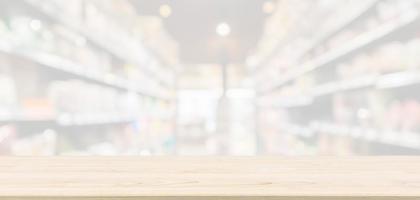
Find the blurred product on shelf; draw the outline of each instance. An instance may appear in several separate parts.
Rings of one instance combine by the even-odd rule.
[[[386,74],[396,72],[409,71],[409,70],[416,74],[420,67],[420,58],[416,54],[420,48],[420,39],[415,39],[409,41],[405,43],[397,42],[392,42],[383,46],[369,54],[365,55],[361,55],[357,57],[349,64],[342,64],[337,67],[337,73],[340,79],[349,79],[356,78],[363,75],[370,76],[368,75]]]
[[[141,28],[138,23],[140,17],[130,2],[125,0],[92,1],[78,0],[69,2],[55,1],[20,0],[13,3],[1,1],[0,28],[0,139],[0,154],[23,155],[87,155],[91,154],[102,155],[138,155],[145,152],[156,154],[166,154],[173,153],[174,123],[175,110],[174,93],[175,70],[158,61],[149,50],[142,41]],[[176,49],[158,56],[172,57],[171,67],[177,65]],[[155,32],[165,36],[164,28]]]
[[[57,137],[56,133],[52,130],[46,130],[40,133],[37,133],[33,135],[27,136],[24,138],[18,138],[17,131],[15,127],[11,125],[0,126],[0,155],[11,155],[24,156],[31,155],[46,156],[55,155],[56,147]]]
[[[266,34],[273,33],[273,29],[289,27],[278,31],[287,33],[282,34],[278,33],[263,38],[254,56],[262,61],[249,66],[255,70],[256,87],[260,95],[257,100],[259,108],[259,126],[262,139],[266,144],[265,150],[269,152],[290,155],[328,155],[379,154],[418,154],[420,150],[420,139],[419,114],[420,96],[414,92],[420,85],[420,60],[418,54],[420,49],[419,28],[420,1],[379,0],[362,2],[349,1],[321,4],[317,2],[310,6],[311,3],[280,1],[288,5],[287,12],[277,11],[268,22]],[[317,26],[320,33],[306,34],[312,26]],[[303,17],[312,21],[304,24],[296,23]],[[266,46],[273,40],[277,40],[275,47]],[[341,6],[348,7],[348,11],[340,11]],[[324,16],[335,16],[323,21]],[[283,26],[277,26],[280,21]]]
[[[249,0],[238,5],[236,1],[208,0],[185,4],[180,1],[166,2],[131,0],[75,0],[71,1],[49,0],[0,0],[0,155],[254,155],[258,154],[281,155],[420,155],[420,73],[420,0],[339,0]]]

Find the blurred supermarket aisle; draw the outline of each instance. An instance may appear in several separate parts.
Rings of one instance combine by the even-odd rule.
[[[419,1],[379,0],[369,1],[300,1],[293,3],[282,1],[278,6],[278,11],[269,19],[266,36],[262,40],[259,50],[254,58],[259,65],[254,65],[256,83],[258,92],[259,120],[265,151],[277,154],[296,155],[349,155],[418,154],[420,145],[420,108],[418,91],[419,87],[419,70],[420,62],[418,54],[420,46],[419,33]]]
[[[0,0],[0,155],[270,155],[369,155],[420,154],[420,0],[367,0],[363,1],[341,0],[201,0],[71,0]]]

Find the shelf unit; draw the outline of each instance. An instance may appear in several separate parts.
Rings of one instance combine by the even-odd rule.
[[[98,30],[92,28],[72,17],[57,11],[55,2],[48,2],[32,0],[20,0],[7,5],[21,12],[22,16],[16,16],[12,13],[5,12],[1,19],[1,25],[7,26],[4,33],[7,37],[0,40],[0,61],[6,61],[4,70],[0,65],[0,75],[7,76],[13,80],[16,93],[26,85],[43,78],[42,83],[34,83],[37,91],[33,96],[29,96],[32,104],[38,105],[38,100],[42,101],[42,106],[48,106],[41,113],[37,113],[38,106],[33,110],[27,110],[26,97],[16,95],[15,105],[6,105],[6,111],[0,106],[0,136],[7,139],[0,142],[0,146],[11,146],[3,143],[12,140],[24,147],[28,141],[38,142],[34,146],[42,146],[43,140],[51,140],[53,134],[55,143],[44,146],[55,146],[55,155],[80,155],[85,151],[88,155],[91,148],[110,148],[101,146],[101,142],[111,143],[130,155],[147,154],[153,153],[160,154],[164,152],[168,154],[173,153],[173,136],[175,109],[175,66],[165,66],[151,49],[143,45],[140,37],[124,30],[103,34],[97,34]],[[42,41],[46,38],[32,38],[54,46],[47,48],[23,41],[18,36],[6,35],[12,33],[11,20],[17,17],[32,20],[41,31],[57,34],[50,41]],[[67,105],[57,105],[54,98],[65,98],[74,100],[76,104],[86,100],[86,104],[76,107]],[[65,44],[67,48],[73,47],[72,52],[82,50],[82,56],[93,56],[88,59],[80,60],[80,55],[56,50],[57,46]],[[72,39],[58,34],[60,30],[75,36],[83,39],[83,46],[73,46]],[[19,77],[20,73],[28,73],[37,78],[26,83]],[[91,103],[96,93],[98,99],[103,98],[104,102]],[[108,13],[104,19],[113,18],[113,13]],[[102,2],[91,1],[93,7]],[[127,142],[125,146],[118,147],[120,142]],[[67,94],[57,90],[62,90],[68,88]],[[123,70],[136,70],[134,74]],[[101,59],[106,56],[103,62],[95,62]],[[104,62],[107,66],[97,66]],[[71,91],[78,92],[75,96]],[[57,97],[48,95],[62,95]],[[65,142],[65,146],[58,146]],[[25,153],[16,155],[29,155]],[[74,89],[84,90],[79,92]],[[94,65],[88,63],[100,63]]]
[[[89,30],[84,27],[81,27],[72,21],[72,19],[62,15],[54,10],[54,7],[49,6],[48,3],[40,3],[40,1],[34,0],[24,0],[28,6],[38,10],[47,18],[67,27],[83,36],[89,41],[118,58],[125,61],[132,62],[141,66],[143,71],[150,77],[161,84],[167,89],[173,87],[173,83],[168,81],[167,77],[172,76],[168,74],[171,74],[175,72],[169,68],[156,67],[152,67],[150,63],[157,62],[157,58],[154,58],[152,53],[148,53],[146,48],[137,44],[137,42],[127,43],[131,46],[125,46],[117,45],[107,41],[107,38],[101,38]],[[142,95],[146,95],[163,100],[171,99],[169,95],[155,94],[151,94],[151,91],[144,91],[144,88],[141,92]],[[139,58],[139,55],[146,55],[144,59]],[[126,38],[135,39],[127,35]],[[127,49],[123,51],[119,49]]]
[[[19,49],[18,47],[14,47],[14,45],[8,44],[3,40],[0,45],[0,52],[12,55],[24,59],[34,62],[44,67],[66,73],[76,77],[78,79],[85,80],[106,86],[129,92],[137,93],[140,95],[158,99],[167,101],[171,101],[171,98],[161,94],[157,94],[153,91],[149,91],[146,89],[140,88],[136,83],[129,81],[116,77],[105,74],[96,73],[88,72],[84,70],[85,67],[63,58],[45,53],[37,52],[33,50],[23,49]]]
[[[353,13],[351,13],[344,18],[345,19],[341,21],[331,28],[327,30],[312,42],[310,44],[307,48],[305,48],[301,54],[304,55],[314,49],[319,45],[323,43],[333,36],[341,31],[346,29],[346,27],[347,27],[361,19],[364,15],[368,14],[373,11],[372,10],[376,8],[376,7],[380,1],[381,0],[368,0],[357,10]]]
[[[289,97],[279,98],[276,100],[280,103],[272,106],[276,107],[280,107],[287,108],[309,106],[313,105],[315,99],[335,94],[367,89],[385,90],[390,89],[399,89],[403,87],[408,87],[415,86],[420,84],[420,71],[404,71],[402,72],[397,72],[388,74],[380,75],[368,75],[353,79],[349,80],[337,81],[327,83],[311,88],[311,92],[308,94],[296,97],[297,98]]]
[[[316,47],[324,42],[329,38],[341,31],[351,24],[359,20],[365,15],[372,11],[376,7],[380,0],[368,0],[358,9],[355,12],[348,15],[342,20],[329,29],[323,32],[320,36],[316,38],[308,45],[302,50],[300,54],[303,55],[314,49]],[[279,43],[274,49],[264,60],[262,63],[258,64],[254,71],[260,71],[268,65],[268,61],[272,60],[277,56],[278,52],[282,47]]]
[[[354,153],[358,154],[351,144],[363,141],[372,146],[372,154],[381,149],[390,147],[400,149],[403,153],[407,148],[410,153],[420,154],[420,131],[413,126],[416,106],[420,100],[414,91],[420,87],[419,62],[413,63],[415,59],[399,62],[401,66],[392,67],[386,61],[373,63],[391,52],[390,48],[407,48],[413,52],[413,45],[417,45],[420,19],[417,2],[401,2],[390,0],[370,1],[353,13],[338,13],[339,18],[345,19],[326,29],[321,22],[317,31],[311,39],[298,37],[309,37],[306,33],[285,37],[289,39],[275,48],[258,69],[254,70],[256,81],[259,133],[263,135],[261,145],[266,152],[296,155],[302,153],[300,148],[304,146],[304,155],[320,153],[325,155],[324,149],[310,148],[325,145],[325,138],[344,137],[345,141],[341,148],[349,148]],[[386,115],[396,115],[397,109],[401,109],[399,117],[410,111],[406,124],[395,119],[388,119]],[[395,9],[391,17],[383,18],[385,7],[389,10]],[[328,153],[334,154],[335,144],[329,142]],[[282,56],[282,54],[289,52],[291,56]],[[318,23],[311,19],[310,25]],[[301,49],[290,49],[290,47],[298,47]],[[287,13],[281,19],[288,18]],[[381,68],[381,64],[389,65]]]
[[[4,115],[0,117],[0,124],[3,123],[50,123],[50,125],[58,126],[62,127],[81,126],[87,126],[106,125],[124,123],[130,123],[136,121],[136,117],[132,116],[116,115],[111,115],[104,113],[105,114],[84,115],[61,114],[57,116],[49,116],[39,117],[20,115],[19,114],[13,115]]]
[[[373,128],[366,128],[354,126],[339,125],[331,123],[318,122],[314,122],[308,126],[304,126],[288,124],[281,128],[282,131],[296,135],[300,137],[308,138],[312,138],[317,136],[320,134],[326,134],[334,136],[349,137],[357,140],[361,140],[369,142],[379,143],[387,145],[397,146],[399,147],[420,150],[420,134],[413,132],[404,132],[381,130],[377,130]]]
[[[169,87],[173,85],[173,83],[170,83],[165,79],[159,76],[159,74],[167,73],[171,73],[171,70],[168,68],[165,69],[161,68],[153,68],[148,64],[151,62],[157,62],[157,59],[153,57],[151,53],[147,53],[147,49],[146,48],[136,44],[136,42],[125,44],[132,44],[128,46],[117,47],[121,45],[118,45],[108,42],[106,38],[100,38],[100,37],[84,27],[81,27],[72,21],[72,19],[62,15],[54,10],[54,7],[49,6],[48,3],[40,3],[43,1],[33,0],[24,0],[28,5],[38,10],[42,13],[48,18],[73,30],[78,33],[82,35],[87,39],[103,49],[104,50],[121,59],[122,60],[132,61],[134,63],[141,65],[143,70],[150,76]],[[146,54],[146,59],[139,59],[139,55],[143,55],[141,54]],[[135,39],[128,35],[127,35],[123,37],[130,39]],[[121,51],[120,48],[125,49],[125,51]]]
[[[261,90],[260,94],[264,95],[268,93],[268,94],[280,88],[291,81],[295,80],[303,75],[318,69],[326,67],[331,66],[335,63],[341,62],[346,59],[350,56],[356,54],[361,51],[364,51],[364,49],[376,44],[375,42],[397,33],[402,29],[410,25],[415,22],[419,19],[419,13],[413,12],[409,12],[395,22],[383,25],[381,27],[363,34],[352,40],[352,41],[336,50],[332,50],[319,57],[304,64],[296,69],[286,73],[283,77],[277,81],[271,86],[266,89]]]

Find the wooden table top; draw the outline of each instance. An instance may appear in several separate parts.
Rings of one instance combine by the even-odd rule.
[[[161,157],[5,157],[0,159],[0,199],[144,199],[323,199],[337,199],[331,197],[343,197],[339,199],[369,198],[382,199],[395,199],[396,195],[404,199],[420,199],[420,157],[293,157]]]

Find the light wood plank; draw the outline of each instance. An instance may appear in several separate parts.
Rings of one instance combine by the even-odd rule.
[[[231,199],[239,199],[252,200],[256,199],[281,200],[307,199],[311,200],[326,199],[382,199],[420,199],[420,157],[324,157],[302,158],[262,157],[146,157],[34,157],[0,158],[0,199],[85,199],[89,200],[110,199],[147,199],[156,200],[167,199],[171,200],[192,199],[208,200]]]

